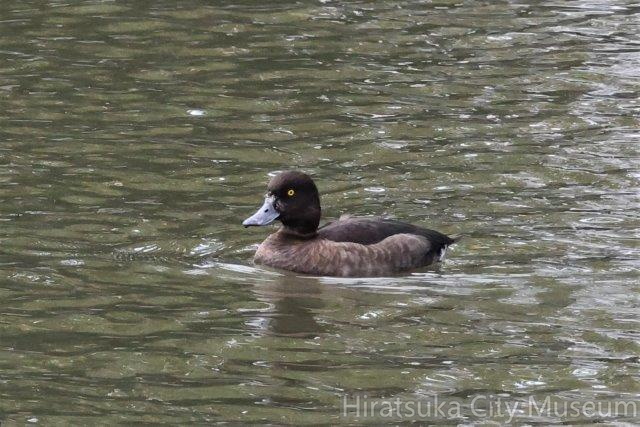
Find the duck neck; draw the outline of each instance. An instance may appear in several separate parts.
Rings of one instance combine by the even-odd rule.
[[[303,211],[294,213],[295,214],[283,215],[280,219],[282,226],[281,231],[285,234],[300,239],[309,239],[316,236],[321,216],[321,211],[318,200],[309,207],[305,207]]]
[[[310,231],[308,230],[301,230],[286,226],[282,226],[280,231],[284,236],[293,238],[301,240],[308,240],[316,237],[318,234],[316,229]]]

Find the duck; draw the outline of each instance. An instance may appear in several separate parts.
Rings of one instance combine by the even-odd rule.
[[[311,176],[299,171],[283,171],[272,177],[268,184],[264,202],[257,212],[242,222],[244,227],[265,226],[278,220],[282,225],[276,232],[269,235],[257,248],[253,259],[256,264],[313,276],[362,277],[377,277],[394,275],[430,265],[442,261],[448,247],[458,240],[460,236],[448,236],[439,232],[396,220],[377,217],[362,217],[343,215],[337,220],[320,227],[321,213],[320,195],[317,187]]]

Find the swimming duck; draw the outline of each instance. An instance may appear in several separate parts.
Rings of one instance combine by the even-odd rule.
[[[442,260],[448,246],[458,239],[438,232],[395,220],[371,217],[354,217],[344,216],[319,228],[321,213],[319,192],[313,180],[303,172],[287,171],[275,176],[270,180],[264,204],[254,215],[243,221],[243,226],[263,226],[279,220],[283,227],[266,238],[256,251],[254,261],[259,264],[300,273],[322,276],[361,277],[383,276],[422,267]]]

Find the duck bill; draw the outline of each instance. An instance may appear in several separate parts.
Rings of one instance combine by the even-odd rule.
[[[275,197],[267,197],[263,205],[255,214],[243,221],[242,225],[246,227],[253,226],[263,226],[267,225],[271,223],[275,220],[279,218],[280,214],[276,210],[274,205],[275,201]]]

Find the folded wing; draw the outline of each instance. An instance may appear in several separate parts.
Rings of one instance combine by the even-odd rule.
[[[413,234],[425,237],[429,240],[433,249],[438,250],[455,242],[455,240],[437,231],[423,228],[410,224],[394,220],[374,217],[348,217],[327,224],[318,230],[319,236],[323,238],[337,242],[351,242],[366,245],[378,243],[388,237],[398,234]]]

